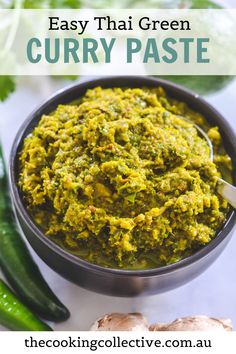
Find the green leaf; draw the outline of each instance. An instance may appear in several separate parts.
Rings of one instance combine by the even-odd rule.
[[[205,95],[216,92],[222,89],[228,85],[234,78],[234,76],[200,76],[202,75],[196,76],[189,76],[185,75],[187,76],[158,76],[161,78],[175,83],[184,86],[189,89],[201,95]]]
[[[0,100],[2,101],[6,99],[9,95],[11,93],[15,90],[15,81],[13,77],[11,76],[0,76]]]
[[[81,7],[81,0],[51,0],[50,3],[50,8],[67,9],[65,8],[78,9]]]
[[[25,9],[45,9],[49,8],[49,5],[50,1],[48,0],[24,0],[22,7]]]
[[[210,0],[192,0],[191,3],[192,1],[191,9],[222,9],[223,7],[214,2]]]
[[[24,0],[23,7],[23,8],[28,9],[51,9],[49,8],[56,9],[79,9],[81,5],[81,0]]]

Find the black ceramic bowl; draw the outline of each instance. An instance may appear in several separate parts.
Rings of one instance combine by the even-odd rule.
[[[38,123],[42,115],[50,113],[60,104],[67,104],[83,95],[88,88],[93,88],[97,86],[108,87],[152,87],[161,86],[167,91],[168,95],[180,101],[186,102],[190,107],[204,115],[210,124],[219,126],[221,131],[227,152],[232,157],[234,168],[236,164],[236,141],[231,129],[223,117],[212,107],[197,95],[179,86],[165,81],[147,77],[124,77],[112,77],[97,79],[77,84],[60,91],[46,101],[28,117],[17,135],[13,145],[10,162],[10,180],[11,194],[19,221],[26,236],[31,245],[41,258],[54,270],[66,278],[85,288],[101,293],[116,296],[134,296],[160,293],[177,287],[193,279],[210,266],[223,250],[230,239],[236,217],[235,211],[231,211],[225,224],[214,239],[207,245],[193,255],[174,264],[154,269],[131,271],[127,270],[109,269],[87,262],[65,251],[46,237],[35,224],[29,215],[24,204],[20,191],[17,185],[18,177],[18,155],[24,139]],[[234,169],[234,179],[236,177]]]

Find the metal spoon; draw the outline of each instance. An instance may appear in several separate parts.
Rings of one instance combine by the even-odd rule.
[[[217,190],[220,195],[225,199],[226,199],[229,204],[234,208],[236,208],[236,187],[230,184],[224,180],[220,178],[218,178],[217,185]],[[190,123],[197,129],[200,134],[207,142],[210,149],[210,158],[212,162],[214,157],[214,152],[212,143],[205,131],[196,124],[193,123],[187,119],[182,117],[182,118]]]

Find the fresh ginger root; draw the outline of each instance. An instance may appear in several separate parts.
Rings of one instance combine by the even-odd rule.
[[[193,316],[191,317],[186,317],[178,319],[169,324],[162,324],[158,323],[150,326],[149,329],[151,331],[232,331],[232,325],[231,320],[227,319],[218,319],[205,316]]]
[[[127,314],[115,313],[111,313],[113,314],[108,314],[101,318],[96,321],[92,326],[90,330],[93,331],[232,331],[232,325],[231,320],[227,319],[218,319],[205,316],[196,316],[188,317],[177,319],[171,323],[167,324],[159,323],[149,326],[147,321],[143,315],[139,313],[131,313]]]
[[[101,318],[96,321],[95,322],[92,326],[90,330],[93,331],[149,331],[149,326],[146,320],[142,314],[138,313],[121,314],[119,313],[111,313],[113,314],[108,314]]]

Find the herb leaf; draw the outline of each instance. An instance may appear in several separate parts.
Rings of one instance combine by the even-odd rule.
[[[0,100],[2,101],[6,99],[10,93],[14,91],[15,89],[15,81],[14,77],[10,76],[0,76]]]
[[[50,3],[50,8],[56,8],[61,9],[65,8],[78,9],[81,7],[81,1],[79,0],[51,0]]]
[[[191,8],[192,9],[206,9],[204,8],[213,9],[222,9],[222,6],[221,6],[214,2],[210,0],[192,0],[191,3],[192,3]]]
[[[57,9],[67,9],[65,8],[72,9],[79,9],[81,5],[81,0],[24,0],[23,7],[23,8],[28,9]]]

